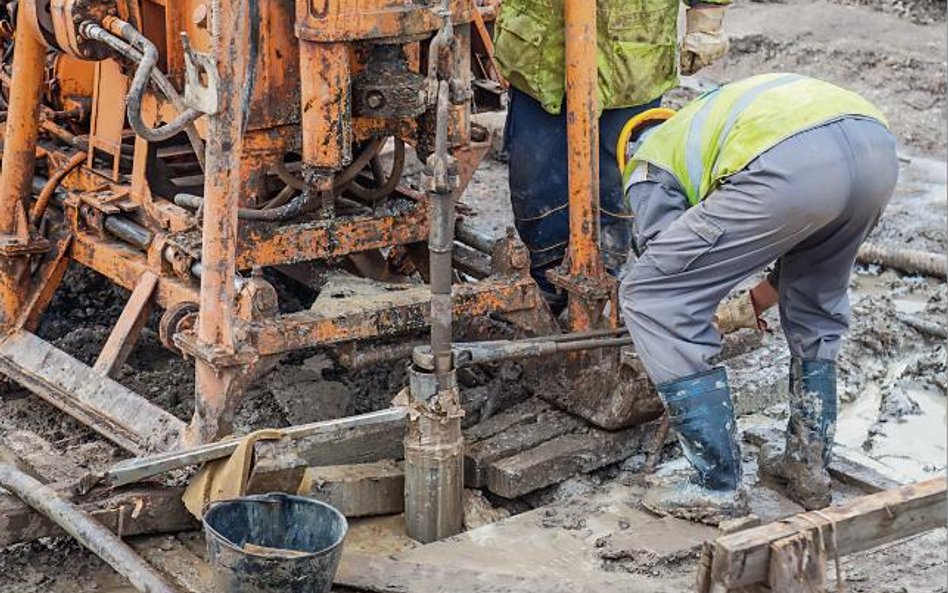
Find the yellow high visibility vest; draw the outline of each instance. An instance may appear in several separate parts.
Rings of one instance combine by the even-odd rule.
[[[694,205],[706,197],[726,178],[744,169],[754,158],[795,134],[846,116],[858,116],[874,119],[887,126],[886,118],[877,108],[857,94],[826,82],[795,74],[776,73],[755,76],[720,87],[696,99],[650,133],[625,168],[626,180],[638,164],[648,162],[674,175],[684,190],[690,204]]]

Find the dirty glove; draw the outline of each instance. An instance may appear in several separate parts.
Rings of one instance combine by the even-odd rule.
[[[726,54],[729,46],[728,38],[721,28],[726,7],[717,5],[696,5],[686,10],[686,32],[681,44],[680,53],[680,69],[682,74],[690,75],[720,59]]]
[[[759,316],[750,291],[741,292],[738,296],[723,301],[718,307],[714,315],[712,322],[717,328],[721,335],[728,334],[743,328],[758,329],[763,330],[767,328],[767,324]]]

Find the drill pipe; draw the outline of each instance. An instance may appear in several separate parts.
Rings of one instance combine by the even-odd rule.
[[[0,486],[12,492],[27,504],[60,526],[82,545],[97,555],[131,583],[135,589],[144,593],[177,593],[175,588],[118,537],[75,505],[63,499],[50,487],[45,485],[8,463],[0,463]]]

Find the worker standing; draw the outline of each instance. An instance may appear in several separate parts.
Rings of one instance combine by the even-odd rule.
[[[789,494],[808,509],[822,508],[832,502],[828,470],[837,412],[835,359],[849,324],[848,284],[858,248],[879,219],[895,188],[898,172],[895,142],[880,111],[860,96],[831,84],[794,74],[767,74],[728,84],[698,98],[661,124],[644,114],[625,127],[630,161],[625,168],[626,194],[635,218],[636,241],[644,253],[630,268],[619,287],[622,310],[639,356],[665,405],[686,456],[696,473],[690,483],[650,490],[643,501],[653,511],[712,523],[745,512],[735,420],[725,369],[709,362],[720,350],[720,334],[713,324],[717,304],[739,283],[776,260],[775,272],[731,311],[755,324],[760,312],[776,298],[782,324],[792,356],[790,368],[790,414],[785,447],[766,447],[761,456],[760,471],[786,482]]]
[[[510,84],[505,146],[509,159],[509,182],[516,229],[531,253],[531,272],[554,309],[561,309],[567,301],[547,280],[544,273],[563,261],[569,237],[565,84],[564,0],[504,0],[495,27],[495,56],[501,71]],[[677,27],[679,0],[597,0],[598,83],[602,112],[600,122],[600,171],[601,246],[606,268],[615,274],[622,267],[631,245],[631,218],[623,203],[621,174],[615,167],[617,138],[622,125],[634,114],[658,105],[663,93],[677,83],[676,56],[680,56],[681,73],[690,74],[724,56],[729,43],[721,28],[725,7],[731,0],[712,0],[699,4],[688,0],[686,32],[679,53]]]

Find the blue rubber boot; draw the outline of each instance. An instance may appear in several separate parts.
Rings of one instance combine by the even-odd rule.
[[[665,405],[685,456],[695,471],[695,475],[686,483],[650,490],[642,501],[645,506],[656,513],[712,524],[747,513],[746,497],[741,484],[742,471],[733,410],[725,368],[719,367],[709,371],[656,386]]]
[[[836,367],[834,362],[829,360],[805,360],[796,358],[791,361],[790,374],[790,416],[787,428],[785,445],[767,443],[762,449],[759,464],[760,472],[786,484],[788,495],[808,510],[825,508],[832,503],[830,479],[827,469],[831,460],[838,409],[837,396]]]

